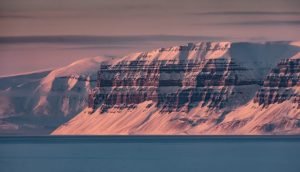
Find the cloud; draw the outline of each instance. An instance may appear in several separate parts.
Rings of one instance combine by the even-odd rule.
[[[71,35],[67,36],[63,35],[64,36],[10,36],[0,37],[0,44],[19,44],[36,43],[59,44],[95,44],[100,45],[123,44],[127,44],[134,43],[132,44],[147,42],[153,42],[157,41],[161,42],[178,41],[198,41],[205,40],[209,41],[212,40],[222,40],[226,39],[225,37],[203,36],[195,36],[173,35],[142,35],[120,36],[77,36]]]
[[[4,14],[0,14],[0,19],[30,19],[35,17],[24,15],[14,15],[6,14],[8,15]]]
[[[296,26],[300,25],[300,20],[257,20],[255,21],[251,20],[252,21],[247,20],[239,21],[241,20],[237,21],[227,21],[223,22],[219,21],[215,21],[199,23],[193,23],[190,25],[197,26],[220,26],[218,27],[225,26],[233,26],[231,27],[238,26]]]
[[[115,45],[107,46],[103,45],[105,46],[80,46],[70,47],[64,48],[60,48],[58,49],[67,50],[88,50],[92,49],[103,50],[112,50],[119,49],[117,50],[122,49],[129,49],[134,47],[130,46],[117,46]]]
[[[195,15],[199,16],[206,15],[300,15],[300,12],[290,12],[292,11],[280,12],[264,11],[217,11],[213,12],[202,12],[190,13],[187,14],[191,15]]]
[[[260,21],[244,21],[232,22],[220,23],[216,25],[242,25],[249,26],[253,25],[270,26],[285,26],[300,25],[300,20],[283,21],[277,20],[279,21],[275,20],[264,20]]]

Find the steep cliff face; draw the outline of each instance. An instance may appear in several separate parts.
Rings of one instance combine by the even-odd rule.
[[[109,108],[115,107],[124,108],[131,108],[140,103],[150,100],[154,102],[158,108],[165,112],[180,111],[188,112],[192,108],[198,105],[207,106],[210,108],[223,108],[228,100],[234,97],[234,94],[244,94],[241,92],[238,93],[235,87],[244,86],[254,86],[260,84],[261,80],[254,80],[244,79],[243,76],[248,69],[240,66],[230,59],[222,58],[217,59],[205,59],[194,62],[190,60],[174,60],[170,61],[164,60],[158,60],[150,62],[146,61],[123,61],[116,64],[117,65],[102,66],[98,73],[98,86],[90,96],[89,106],[94,110],[100,107],[103,112]]]
[[[263,82],[263,85],[258,90],[253,100],[245,106],[237,108],[236,111],[228,114],[228,118],[224,120],[223,124],[216,127],[211,131],[217,130],[223,132],[243,133],[247,132],[255,134],[264,133],[276,133],[280,134],[285,133],[295,134],[300,132],[300,109],[299,102],[300,93],[299,95],[300,69],[300,58],[299,54],[289,59],[281,60],[276,67],[272,69]]]
[[[96,88],[89,94],[88,107],[74,118],[54,131],[53,134],[254,134],[287,133],[298,132],[298,109],[293,106],[298,103],[297,89],[299,61],[296,54],[300,51],[299,47],[286,42],[260,43],[240,43],[218,42],[208,42],[168,48],[162,48],[154,51],[129,55],[110,65],[102,65],[98,72]]]
[[[162,110],[167,112],[176,111],[187,111],[200,103],[203,106],[207,106],[211,108],[222,108],[230,98],[235,97],[231,95],[237,94],[235,87],[244,86],[254,86],[261,83],[260,78],[255,78],[245,77],[251,68],[244,67],[236,63],[232,57],[230,57],[229,52],[231,44],[227,42],[220,43],[209,43],[189,44],[185,46],[174,47],[166,49],[159,49],[151,52],[135,54],[130,57],[126,57],[114,65],[102,66],[98,73],[98,85],[89,99],[89,106],[95,110],[99,107],[104,111],[109,108],[114,107],[119,107],[124,108],[129,107],[133,107],[137,104],[149,100],[155,102],[156,106]]]
[[[299,97],[298,88],[300,85],[300,59],[286,59],[279,62],[279,63],[276,68],[272,69],[270,73],[266,78],[263,83],[263,85],[257,93],[254,99],[254,102],[256,102],[260,105],[267,106],[271,104],[280,103],[287,100],[291,99],[296,103],[300,103],[299,101]]]

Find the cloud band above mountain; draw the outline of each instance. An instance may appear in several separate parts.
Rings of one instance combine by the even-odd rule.
[[[140,35],[118,36],[89,36],[71,35],[67,36],[65,35],[58,36],[12,36],[0,37],[0,44],[16,44],[23,43],[21,44],[28,43],[46,43],[61,44],[59,43],[66,44],[106,44],[104,45],[123,43],[149,42],[156,41],[161,41],[165,42],[170,41],[186,41],[215,40],[219,40],[226,39],[225,37],[201,36],[195,36],[173,35]]]

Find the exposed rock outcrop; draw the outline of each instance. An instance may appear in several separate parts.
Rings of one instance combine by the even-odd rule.
[[[108,65],[102,66],[98,73],[98,82],[97,86],[89,96],[89,106],[95,110],[99,107],[104,111],[111,107],[129,108],[135,107],[135,105],[150,100],[155,102],[156,106],[163,111],[171,112],[172,111],[183,111],[188,112],[190,108],[197,106],[200,102],[202,106],[207,106],[211,108],[223,108],[230,97],[234,97],[230,95],[237,94],[235,87],[242,86],[257,85],[261,84],[261,80],[251,80],[243,79],[244,72],[251,69],[243,68],[230,59],[220,58],[218,59],[206,59],[196,62],[188,61],[173,61],[159,60],[150,62],[146,61],[122,61],[114,65]]]
[[[281,103],[287,100],[292,99],[293,101],[298,103],[298,108],[300,108],[300,102],[298,88],[300,85],[300,59],[285,59],[280,62],[279,63],[276,68],[272,69],[270,73],[266,78],[263,83],[263,85],[257,93],[254,99],[254,102],[256,102],[260,105],[267,106],[270,104]]]

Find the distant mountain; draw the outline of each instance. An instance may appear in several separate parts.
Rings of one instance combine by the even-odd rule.
[[[300,42],[266,42],[260,43],[240,42],[236,43],[226,42],[202,42],[196,44],[190,43],[186,45],[167,48],[162,48],[148,52],[135,53],[116,60],[109,60],[105,58],[84,59],[62,68],[48,72],[37,73],[28,75],[0,78],[1,85],[0,109],[1,121],[1,133],[46,134],[52,132],[52,134],[97,134],[101,135],[114,134],[272,134],[300,134],[300,95],[299,91],[300,79]]]
[[[49,133],[59,125],[68,120],[81,111],[86,107],[88,91],[95,86],[96,81],[97,71],[101,63],[108,60],[108,58],[102,57],[96,57],[94,58],[86,58],[75,62],[67,66],[50,71],[41,72],[29,74],[24,74],[15,76],[1,77],[0,80],[0,133],[3,134],[45,134]]]

